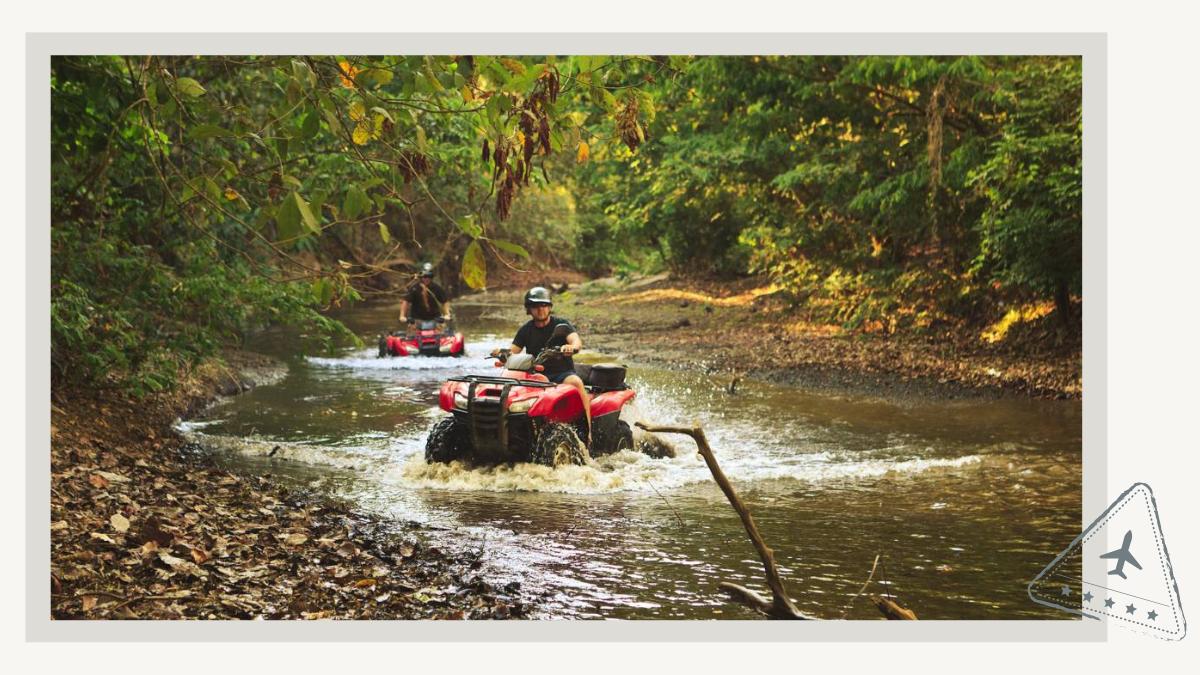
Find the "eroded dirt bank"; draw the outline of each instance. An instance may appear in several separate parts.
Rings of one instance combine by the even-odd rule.
[[[204,455],[185,448],[172,423],[208,405],[216,396],[233,394],[279,377],[284,366],[265,357],[231,352],[222,364],[200,368],[176,393],[136,400],[107,392],[55,391],[52,398],[51,455],[51,615],[58,619],[296,618],[415,619],[506,618],[524,616],[527,608],[511,596],[517,588],[494,588],[476,574],[478,561],[470,555],[453,557],[424,543],[420,524],[388,522],[322,497],[287,489],[267,476],[243,476],[214,467]]]

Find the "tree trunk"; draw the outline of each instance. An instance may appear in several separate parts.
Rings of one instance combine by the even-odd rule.
[[[1060,280],[1056,287],[1054,297],[1055,309],[1059,316],[1060,324],[1065,328],[1070,327],[1070,314],[1071,310],[1069,289],[1065,281]]]

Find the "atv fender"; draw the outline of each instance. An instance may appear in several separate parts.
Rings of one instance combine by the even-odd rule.
[[[596,395],[592,398],[591,409],[593,418],[613,413],[619,413],[627,403],[635,397],[635,391],[631,389],[626,389],[622,390],[604,392]]]

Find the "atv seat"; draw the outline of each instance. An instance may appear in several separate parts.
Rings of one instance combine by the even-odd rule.
[[[575,372],[589,389],[598,392],[623,390],[627,388],[625,382],[626,366],[614,363],[601,363],[592,365],[576,363]]]

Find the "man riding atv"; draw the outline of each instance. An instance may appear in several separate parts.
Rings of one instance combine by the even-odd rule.
[[[432,263],[423,263],[420,273],[419,281],[411,286],[401,303],[400,320],[406,323],[407,327],[410,331],[414,323],[417,319],[429,321],[434,320],[445,322],[450,321],[451,308],[445,290],[433,280],[434,273]]]
[[[582,339],[568,320],[551,315],[552,301],[548,290],[541,286],[532,288],[524,295],[524,306],[531,319],[518,330],[509,349],[510,354],[517,354],[524,350],[535,356],[548,347],[560,347],[560,354],[549,359],[544,365],[544,375],[551,383],[571,385],[577,389],[583,404],[585,418],[587,422],[587,437],[583,442],[591,448],[591,400],[587,394],[583,380],[577,375],[571,354],[578,353],[582,348]],[[565,325],[569,332],[565,337],[555,337],[555,327],[559,325]],[[492,356],[499,356],[500,349],[492,351]]]
[[[378,341],[378,357],[418,355],[429,356],[461,356],[465,353],[462,333],[455,330],[452,323],[450,305],[445,290],[433,281],[433,265],[426,262],[421,268],[419,280],[409,288],[401,303],[400,318],[406,325],[403,331],[388,331],[380,335]]]

